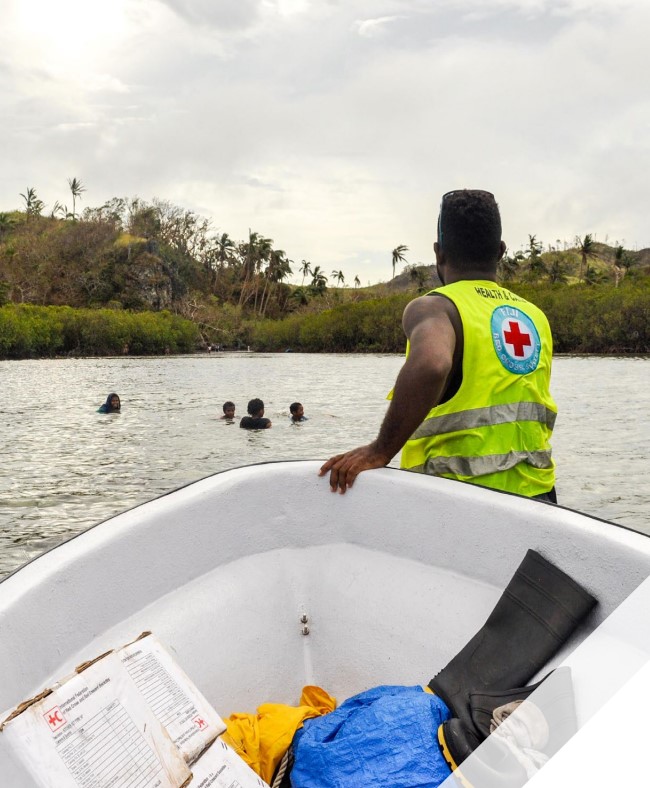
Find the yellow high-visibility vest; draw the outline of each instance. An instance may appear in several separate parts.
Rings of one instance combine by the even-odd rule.
[[[491,281],[464,280],[430,291],[449,298],[457,308],[462,322],[464,338],[461,386],[446,403],[433,408],[403,448],[401,458],[402,468],[471,482],[483,486],[533,496],[548,492],[555,483],[555,467],[549,442],[557,412],[549,387],[552,355],[552,337],[547,318],[539,308]]]

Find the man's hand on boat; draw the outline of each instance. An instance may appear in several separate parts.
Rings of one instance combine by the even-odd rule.
[[[320,467],[319,476],[325,476],[329,471],[331,492],[345,493],[347,488],[351,488],[358,474],[366,470],[387,466],[392,457],[380,452],[373,441],[372,443],[332,457]]]
[[[410,345],[410,351],[397,377],[389,405],[376,440],[369,444],[330,458],[320,469],[320,477],[330,472],[330,485],[332,492],[344,493],[362,471],[386,466],[399,451],[425,418],[430,409],[439,403],[453,366],[456,338],[452,312],[455,308],[448,299],[423,296],[409,303],[403,314],[403,328]]]

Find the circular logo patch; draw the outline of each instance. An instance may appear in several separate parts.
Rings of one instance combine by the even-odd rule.
[[[495,309],[492,315],[491,322],[492,339],[497,356],[504,367],[509,371],[516,374],[526,374],[534,371],[538,366],[541,349],[541,341],[537,330],[531,318],[519,309],[513,307],[503,306]]]

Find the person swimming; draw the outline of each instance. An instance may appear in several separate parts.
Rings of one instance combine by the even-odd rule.
[[[235,411],[236,405],[231,401],[224,402],[222,407],[223,411],[223,415],[219,419],[226,420],[233,420],[235,416]]]
[[[309,418],[304,415],[304,408],[302,404],[298,402],[295,402],[290,405],[290,421],[293,423],[305,422]]]
[[[248,416],[244,416],[240,422],[240,428],[253,430],[258,429],[266,429],[271,427],[272,423],[268,418],[264,418],[264,402],[260,399],[256,398],[249,401],[247,406]]]
[[[119,396],[115,393],[108,394],[108,396],[105,403],[100,406],[97,411],[99,413],[119,413],[121,410],[121,404]]]

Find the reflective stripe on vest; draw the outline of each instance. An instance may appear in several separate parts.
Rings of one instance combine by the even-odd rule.
[[[542,450],[531,452],[519,451],[502,454],[487,455],[478,457],[474,456],[467,457],[457,456],[446,457],[442,456],[437,456],[429,458],[424,465],[409,468],[409,470],[436,475],[452,474],[456,476],[473,477],[509,470],[521,462],[525,462],[535,468],[546,469],[553,467],[551,452]]]
[[[553,430],[557,414],[540,403],[530,402],[515,402],[515,403],[495,405],[431,417],[425,420],[413,434],[409,440],[415,440],[426,437],[482,427],[521,421],[537,421]]]

